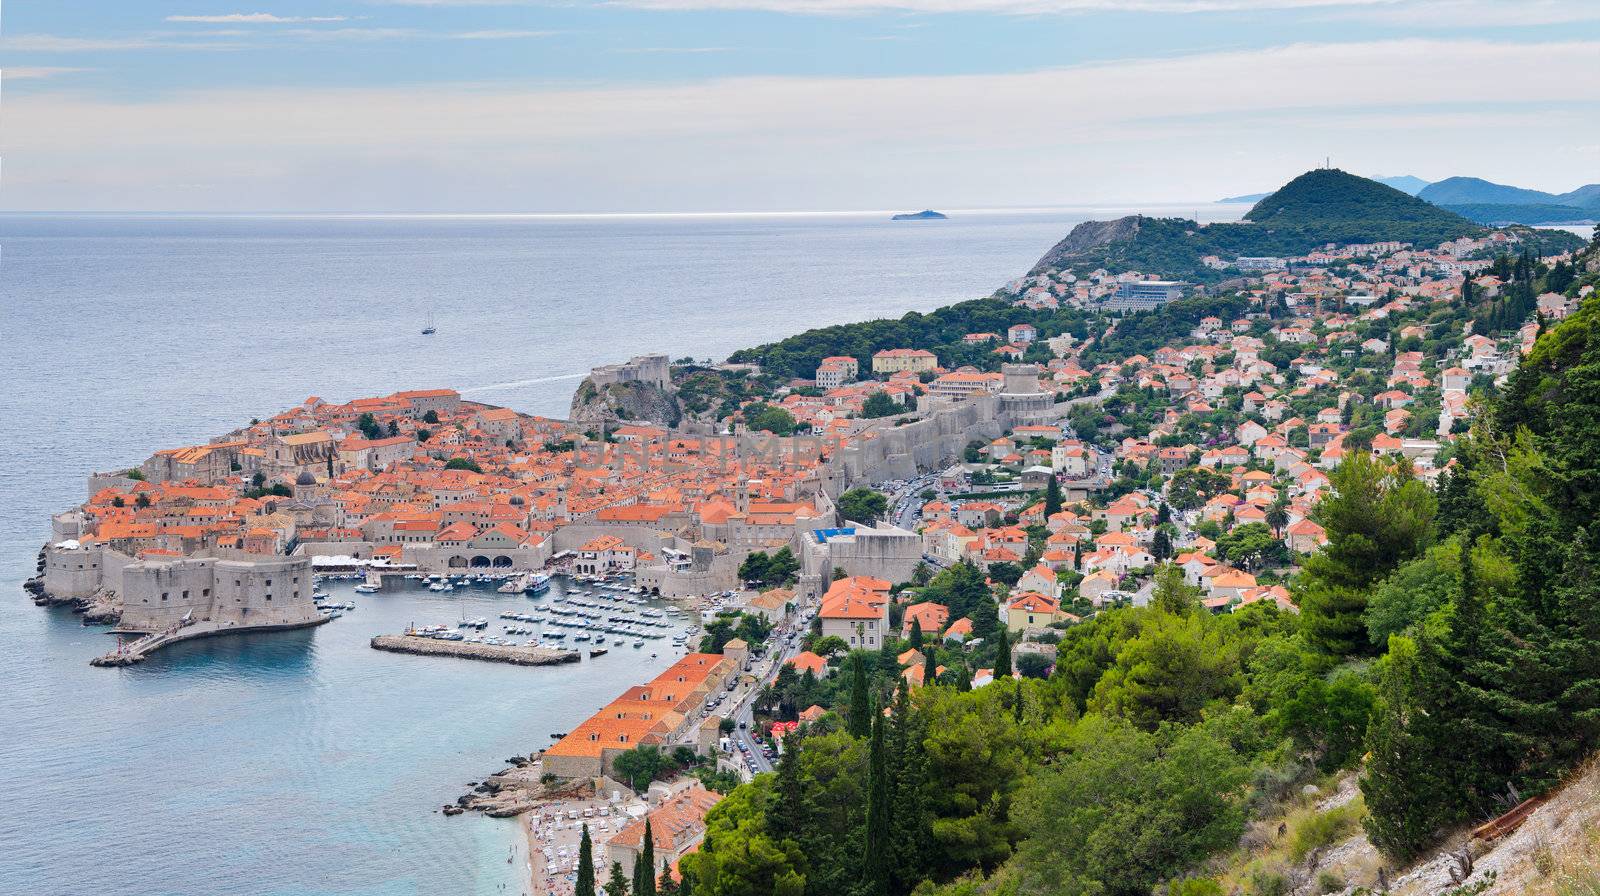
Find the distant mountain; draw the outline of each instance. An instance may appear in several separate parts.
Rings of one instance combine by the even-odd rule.
[[[1495,183],[1476,177],[1451,177],[1432,184],[1418,194],[1420,198],[1437,205],[1466,204],[1474,203],[1512,205],[1527,204],[1561,204],[1554,194]]]
[[[1266,197],[1269,193],[1255,193],[1232,197],[1228,197],[1217,200],[1218,203],[1227,204],[1254,203]]]
[[[1600,218],[1600,184],[1590,184],[1564,194],[1557,194],[1496,183],[1474,177],[1453,177],[1430,185],[1419,194],[1420,198],[1479,222],[1490,224],[1513,223],[1527,224],[1574,223]]]
[[[926,210],[916,213],[906,213],[896,214],[892,216],[891,220],[896,221],[942,220],[948,219],[946,215],[932,210]]]
[[[1590,184],[1564,194],[1559,194],[1556,198],[1561,204],[1583,207],[1591,207],[1600,206],[1600,184]]]
[[[1298,256],[1324,244],[1393,240],[1431,247],[1454,238],[1482,234],[1485,228],[1469,220],[1383,184],[1336,169],[1318,169],[1303,174],[1256,203],[1240,223],[1216,223],[1203,226],[1186,219],[1133,216],[1112,222],[1089,222],[1080,225],[1040,260],[1033,270],[1101,267],[1192,279],[1215,279],[1221,275],[1205,267],[1199,259],[1210,254],[1229,259],[1240,256]]]
[[[1413,196],[1417,195],[1425,188],[1430,186],[1430,182],[1411,175],[1383,177],[1372,178],[1377,182],[1399,190]]]

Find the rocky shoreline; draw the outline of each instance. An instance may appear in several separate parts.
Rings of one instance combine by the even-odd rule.
[[[447,656],[531,666],[553,665],[580,662],[580,652],[527,646],[478,644],[461,641],[447,641],[411,635],[396,635],[377,635],[371,641],[371,647],[378,650],[428,656]]]
[[[547,802],[586,797],[593,794],[592,782],[561,782],[559,787],[552,787],[543,780],[542,761],[536,757],[515,756],[505,760],[509,766],[481,780],[468,782],[469,790],[453,803],[443,806],[439,811],[448,816],[460,815],[468,811],[476,811],[495,818],[514,817],[530,811]]]
[[[35,576],[24,581],[22,587],[36,606],[44,607],[55,606],[67,606],[82,616],[81,623],[86,626],[93,625],[114,625],[121,621],[122,605],[115,593],[102,590],[87,598],[57,598],[46,591],[44,583],[45,549],[41,548],[38,555],[37,572]]]

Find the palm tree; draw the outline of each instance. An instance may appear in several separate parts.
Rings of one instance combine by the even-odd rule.
[[[755,707],[769,713],[780,703],[781,697],[774,687],[769,683],[763,685],[757,693],[754,703]]]
[[[1288,524],[1288,515],[1286,509],[1282,503],[1275,503],[1265,512],[1265,521],[1272,530],[1275,536],[1281,537],[1283,528]]]

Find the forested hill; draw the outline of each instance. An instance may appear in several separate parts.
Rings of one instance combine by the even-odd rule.
[[[1149,275],[1204,280],[1222,276],[1201,264],[1203,256],[1214,255],[1229,260],[1241,256],[1300,256],[1323,245],[1396,241],[1431,248],[1451,239],[1484,234],[1488,228],[1389,186],[1335,169],[1317,169],[1299,176],[1253,206],[1243,222],[1200,225],[1191,220],[1136,216],[1113,222],[1088,222],[1079,226],[1035,264],[1034,274],[1053,269],[1088,270],[1102,266],[1115,272],[1135,270]],[[1542,231],[1534,245],[1544,249],[1546,240],[1556,250],[1575,247],[1580,241],[1568,234]]]
[[[904,600],[936,603],[995,627],[970,652],[922,639],[919,627],[873,651],[838,648],[826,677],[781,672],[768,698],[786,718],[814,703],[827,711],[788,738],[777,771],[738,787],[709,814],[701,848],[683,859],[684,888],[698,896],[1207,896],[1385,890],[1417,855],[1466,838],[1466,829],[1524,797],[1547,793],[1600,747],[1600,369],[1599,238],[1573,268],[1533,270],[1533,289],[1587,297],[1571,318],[1550,327],[1455,451],[1456,465],[1431,489],[1402,461],[1355,452],[1330,475],[1332,488],[1314,513],[1329,541],[1288,584],[1300,614],[1261,601],[1215,616],[1203,608],[1177,566],[1160,569],[1149,605],[1104,610],[1062,631],[1053,666],[1037,663],[1010,675],[1011,652],[983,573],[966,562],[917,579]],[[1383,855],[1335,880],[1317,863],[1360,830]],[[1301,795],[1343,776],[1359,777],[1359,795],[1330,806]],[[928,682],[910,691],[901,676],[903,650]],[[1600,892],[1598,865],[1571,892]],[[974,688],[973,668],[994,668],[994,682]],[[1463,892],[1483,892],[1481,873]]]
[[[1318,169],[1302,174],[1256,204],[1245,216],[1245,220],[1272,234],[1272,239],[1297,247],[1286,254],[1300,254],[1327,243],[1360,243],[1393,240],[1428,247],[1456,238],[1483,234],[1483,227],[1397,189],[1335,169]],[[1213,225],[1227,228],[1242,227],[1248,230],[1248,225]]]

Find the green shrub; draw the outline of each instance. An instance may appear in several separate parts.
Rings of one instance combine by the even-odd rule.
[[[1351,803],[1306,818],[1293,832],[1291,842],[1291,854],[1295,862],[1301,862],[1314,850],[1334,844],[1354,832],[1359,821],[1359,807]]]

